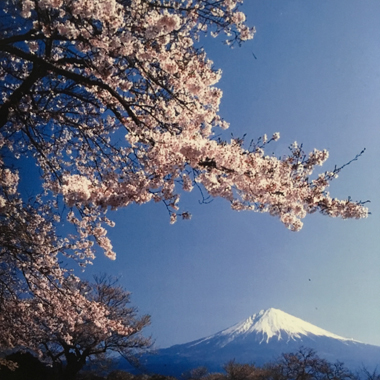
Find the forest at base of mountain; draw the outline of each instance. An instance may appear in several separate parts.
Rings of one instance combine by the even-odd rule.
[[[293,353],[284,353],[277,359],[260,366],[249,363],[238,363],[234,359],[225,364],[222,372],[209,372],[206,367],[195,368],[184,373],[179,377],[166,376],[161,374],[147,373],[133,374],[126,371],[113,369],[113,361],[95,362],[85,370],[81,371],[74,380],[380,380],[380,374],[377,370],[371,371],[363,367],[355,372],[350,371],[342,362],[331,362],[319,357],[314,350],[303,347]],[[10,355],[6,358],[17,363],[17,369],[12,371],[8,368],[0,366],[0,379],[5,380],[71,380],[55,374],[53,368],[45,366],[35,357],[29,353],[18,352]]]

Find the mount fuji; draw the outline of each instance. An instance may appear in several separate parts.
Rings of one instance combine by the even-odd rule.
[[[241,363],[252,363],[259,366],[279,358],[282,353],[298,351],[301,347],[310,348],[316,351],[318,356],[331,362],[342,361],[346,367],[352,370],[357,370],[364,367],[372,371],[380,362],[380,347],[363,343],[336,335],[277,309],[271,308],[253,315],[247,319],[213,335],[184,344],[175,345],[165,349],[158,350],[155,355],[149,355],[142,359],[142,365],[147,371],[169,375],[179,375],[187,370],[203,366],[207,367],[211,371],[221,371],[224,364],[233,359]]]

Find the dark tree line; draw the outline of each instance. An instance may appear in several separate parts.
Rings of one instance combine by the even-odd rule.
[[[253,364],[239,363],[233,360],[225,364],[221,373],[210,373],[206,367],[195,368],[182,374],[179,380],[380,380],[380,374],[375,368],[374,372],[362,367],[358,372],[351,372],[342,362],[331,362],[318,356],[314,350],[306,348],[300,348],[296,353],[284,353],[278,359],[261,366],[257,366]],[[1,380],[50,380],[54,378],[53,374],[47,370],[38,360],[29,354],[17,354],[10,357],[14,360],[19,360],[19,368],[15,371],[6,369],[2,374]],[[79,373],[78,380],[177,380],[175,377],[156,374],[134,374],[120,370],[112,370],[112,362],[106,371],[106,363],[99,362],[97,369],[85,370]],[[64,375],[61,379],[65,379]]]

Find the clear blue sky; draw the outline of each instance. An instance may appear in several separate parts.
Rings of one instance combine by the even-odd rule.
[[[268,152],[282,155],[293,141],[302,142],[307,150],[315,148],[330,150],[330,157],[323,169],[329,169],[347,162],[365,147],[367,151],[362,158],[345,169],[331,187],[331,195],[342,198],[351,197],[356,200],[371,200],[370,207],[372,214],[366,221],[332,219],[315,214],[306,218],[303,230],[297,233],[288,231],[278,220],[267,215],[231,211],[227,203],[219,200],[207,205],[198,205],[199,194],[193,193],[182,198],[182,209],[192,211],[193,219],[170,225],[165,207],[159,204],[129,207],[114,214],[117,226],[109,231],[118,256],[114,263],[100,256],[85,275],[104,271],[121,276],[121,282],[132,294],[133,304],[152,317],[152,325],[146,332],[152,335],[158,347],[187,342],[214,333],[235,323],[264,308],[275,307],[337,334],[380,346],[380,206],[379,201],[380,169],[380,1],[334,0],[246,0],[243,7],[250,25],[255,25],[257,30],[254,40],[232,50],[212,38],[201,41],[216,67],[224,70],[220,86],[224,92],[220,114],[232,124],[228,132],[253,138],[279,131],[282,139],[268,147]]]

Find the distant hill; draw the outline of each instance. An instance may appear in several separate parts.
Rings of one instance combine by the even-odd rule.
[[[211,371],[220,371],[225,363],[233,359],[241,363],[252,363],[259,366],[276,359],[284,352],[296,352],[300,347],[313,348],[320,357],[332,362],[340,361],[344,363],[346,367],[352,370],[356,370],[364,366],[372,371],[380,362],[380,347],[345,338],[329,332],[277,309],[272,308],[267,310],[263,310],[245,320],[215,334],[195,341],[170,347],[165,349],[158,350],[155,355],[148,355],[142,358],[142,364],[148,372],[160,373],[167,375],[179,375],[187,370],[202,366],[206,366]]]

